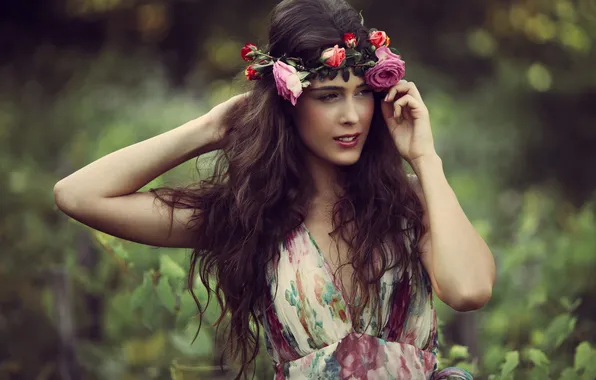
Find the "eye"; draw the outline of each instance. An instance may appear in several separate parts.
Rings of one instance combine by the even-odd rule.
[[[373,92],[372,89],[368,88],[366,89],[365,89],[358,93],[358,95],[362,95],[365,96]]]
[[[336,93],[331,93],[319,97],[318,99],[324,101],[330,101],[335,99],[339,97],[338,96]]]

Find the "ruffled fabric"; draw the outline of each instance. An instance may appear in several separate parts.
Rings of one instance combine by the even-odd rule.
[[[275,380],[376,379],[384,380],[405,379],[454,380],[473,379],[468,371],[457,368],[447,368],[439,371],[436,355],[437,341],[437,323],[432,297],[432,288],[421,263],[406,269],[408,282],[402,283],[404,269],[387,271],[381,279],[378,305],[366,308],[359,317],[358,323],[354,323],[341,288],[324,257],[306,226],[302,225],[281,244],[279,261],[269,266],[267,276],[271,290],[269,305],[261,314],[261,322],[265,330],[266,346],[275,366]]]

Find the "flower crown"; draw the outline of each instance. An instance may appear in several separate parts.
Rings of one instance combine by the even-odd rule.
[[[312,68],[307,68],[301,59],[283,56],[277,58],[264,53],[253,44],[248,43],[241,49],[241,56],[244,61],[253,62],[245,69],[245,75],[248,80],[259,80],[265,75],[273,72],[278,94],[295,105],[304,88],[308,87],[313,79],[317,78],[321,80],[328,78],[333,80],[340,72],[344,81],[349,81],[349,68],[353,69],[354,75],[365,76],[365,82],[375,91],[383,91],[389,89],[400,81],[405,75],[405,63],[401,58],[397,50],[389,47],[390,39],[384,31],[371,29],[368,36],[370,46],[360,48],[355,33],[345,33],[343,37],[344,47],[335,46],[324,50],[321,54],[319,61],[322,65]]]

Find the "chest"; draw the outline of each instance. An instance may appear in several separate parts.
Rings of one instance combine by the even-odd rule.
[[[307,220],[304,225],[317,249],[322,256],[331,273],[335,278],[347,301],[353,299],[353,293],[354,287],[353,280],[354,270],[350,258],[350,246],[348,242],[338,234],[332,234],[332,227],[330,223],[322,221],[312,220]]]

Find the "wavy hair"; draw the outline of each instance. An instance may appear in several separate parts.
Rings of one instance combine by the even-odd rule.
[[[227,345],[233,358],[242,364],[236,380],[245,375],[259,352],[260,312],[267,307],[269,289],[265,270],[280,254],[280,243],[304,221],[313,192],[313,185],[304,160],[304,147],[288,109],[289,104],[278,95],[273,77],[269,75],[251,83],[251,96],[226,117],[227,132],[224,146],[215,162],[214,175],[193,188],[162,188],[152,190],[159,199],[173,208],[191,208],[195,210],[196,243],[192,253],[188,285],[202,316],[205,309],[192,291],[197,272],[203,284],[218,301],[222,312],[216,324],[227,318]],[[359,302],[353,315],[357,315],[367,305],[379,305],[379,281],[385,270],[397,267],[403,268],[414,262],[420,237],[424,231],[420,201],[410,186],[403,168],[403,162],[388,131],[380,110],[382,94],[376,94],[372,125],[359,161],[353,165],[339,168],[342,193],[333,210],[333,235],[344,239],[350,244],[349,257],[354,270],[352,299],[359,293]],[[273,9],[269,34],[269,50],[273,56],[287,55],[301,58],[308,63],[317,61],[323,49],[343,43],[343,33],[356,33],[360,44],[368,43],[368,29],[362,25],[359,13],[343,0],[284,0]]]

